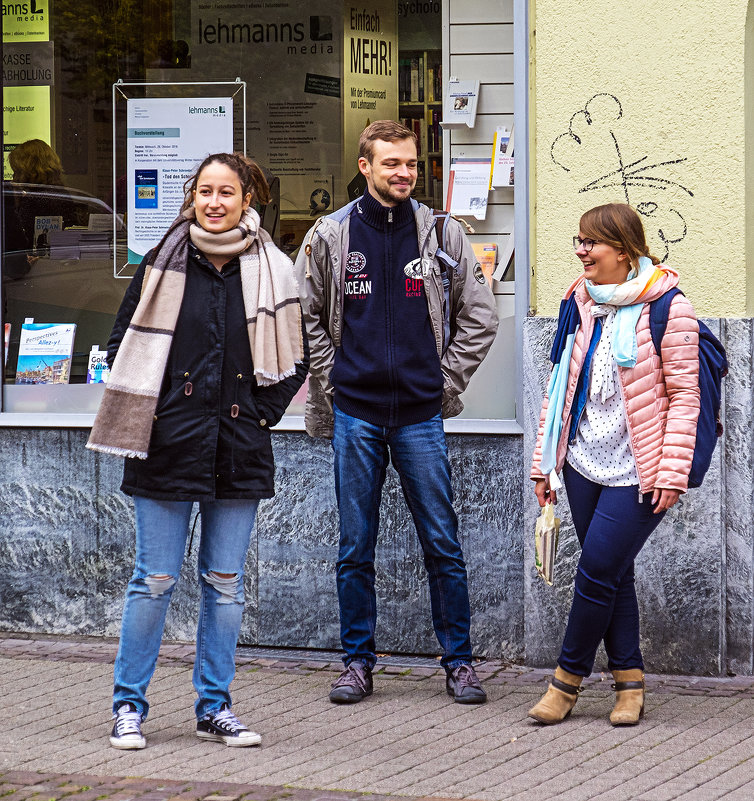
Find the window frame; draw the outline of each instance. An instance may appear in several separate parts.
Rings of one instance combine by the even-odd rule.
[[[523,411],[523,321],[529,312],[530,283],[529,216],[530,193],[529,158],[529,12],[527,0],[513,0],[514,70],[514,123],[516,131],[516,181],[514,187],[514,235],[518,269],[514,279],[515,351],[516,377],[515,417],[508,419],[449,419],[445,421],[445,432],[463,434],[523,434],[521,415]],[[64,428],[91,428],[95,415],[90,413],[61,413],[5,412],[5,383],[3,390],[0,400],[0,427],[37,428],[59,427]],[[449,62],[449,12],[450,0],[442,0],[443,34],[442,46],[443,54],[444,85],[447,85]],[[273,431],[300,432],[305,430],[303,415],[286,414]],[[0,327],[2,322],[2,289],[0,286]],[[0,192],[0,214],[5,200]],[[443,151],[450,153],[448,140]],[[0,132],[0,147],[4,141]],[[4,247],[4,241],[0,241],[0,247]]]

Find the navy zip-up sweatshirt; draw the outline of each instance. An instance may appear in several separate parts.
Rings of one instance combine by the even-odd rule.
[[[348,255],[345,266],[342,334],[331,375],[335,403],[343,412],[375,425],[394,427],[423,422],[441,412],[443,381],[422,278],[416,224],[410,200],[388,209],[366,192],[351,212]]]

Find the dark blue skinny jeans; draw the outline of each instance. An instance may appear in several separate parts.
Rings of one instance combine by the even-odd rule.
[[[569,673],[585,677],[591,674],[598,646],[603,640],[610,670],[644,669],[640,648],[639,612],[634,579],[634,560],[652,532],[664,517],[664,513],[654,514],[651,502],[652,493],[645,493],[640,504],[637,486],[609,487],[596,484],[582,476],[566,462],[563,474],[575,530],[582,549],[576,573],[573,602],[558,664]]]
[[[381,495],[389,459],[397,470],[408,507],[412,515],[424,554],[424,561],[429,576],[430,598],[434,630],[444,653],[440,663],[448,670],[471,661],[470,614],[466,568],[457,534],[458,522],[454,511],[447,447],[440,414],[423,423],[391,428],[377,426],[348,415],[336,407],[333,439],[335,483],[340,519],[340,545],[337,566],[337,585],[339,601],[342,645],[346,653],[344,663],[360,659],[371,668],[376,662],[374,633],[376,624],[375,559]]]

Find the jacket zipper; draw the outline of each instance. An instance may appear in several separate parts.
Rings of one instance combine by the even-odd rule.
[[[388,359],[390,370],[391,396],[390,414],[389,418],[391,425],[394,425],[397,402],[397,378],[395,364],[394,342],[395,338],[392,291],[393,287],[392,272],[394,266],[392,260],[393,253],[392,248],[393,232],[392,228],[393,218],[393,211],[389,208],[387,218],[388,227],[385,241],[386,251],[385,263],[386,267],[384,279],[386,313],[389,336],[388,335],[389,348]]]

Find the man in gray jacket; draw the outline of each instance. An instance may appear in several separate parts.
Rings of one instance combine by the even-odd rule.
[[[422,546],[429,578],[433,625],[442,649],[448,692],[458,703],[483,703],[487,697],[471,666],[470,617],[466,568],[457,536],[457,519],[453,509],[450,471],[442,418],[457,415],[464,407],[459,397],[493,341],[497,326],[494,298],[458,221],[448,217],[439,234],[433,211],[410,198],[417,176],[416,136],[408,128],[391,121],[378,121],[365,128],[359,143],[359,168],[368,186],[362,197],[319,221],[307,236],[295,263],[310,346],[310,380],[306,414],[307,431],[314,436],[333,436],[335,482],[340,518],[340,540],[337,579],[345,669],[332,686],[330,701],[351,704],[371,694],[375,651],[376,600],[374,563],[381,494],[389,459],[396,468]]]

